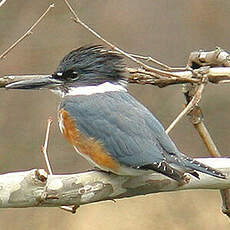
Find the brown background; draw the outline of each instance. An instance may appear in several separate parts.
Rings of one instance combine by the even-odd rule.
[[[190,51],[200,49],[214,49],[216,45],[228,50],[230,45],[230,2],[222,0],[185,1],[179,0],[109,0],[73,1],[75,7],[77,7],[81,18],[107,39],[129,52],[146,55],[150,55],[172,66],[184,66]],[[85,230],[108,229],[165,229],[176,230],[180,229],[213,230],[219,229],[226,230],[230,228],[229,221],[220,211],[221,201],[218,191],[185,191],[187,192],[164,193],[117,201],[117,203],[107,202],[97,203],[81,207],[75,216],[55,208],[0,209],[0,230],[51,229],[80,229]],[[55,120],[51,133],[49,152],[53,168],[55,173],[76,172],[90,168],[87,162],[78,156],[62,136],[59,131],[56,122],[56,112],[59,101],[58,97],[47,91],[8,91],[1,89],[0,94],[0,173],[37,168],[46,168],[40,150],[40,145],[43,143],[47,117],[52,116]],[[32,36],[25,40],[0,63],[0,75],[40,73],[50,73],[54,71],[61,58],[72,49],[87,44],[96,44],[101,42],[70,20],[71,16],[62,0],[57,0],[56,6],[34,32]],[[229,85],[216,86],[208,85],[203,96],[202,105],[208,127],[220,150],[225,156],[229,155],[230,143],[230,116]],[[24,33],[49,5],[49,1],[34,1],[18,0],[7,2],[0,10],[0,53]],[[156,114],[163,123],[167,127],[181,110],[184,99],[181,93],[181,86],[173,86],[161,89],[156,87],[131,85],[129,89],[134,95]],[[170,134],[180,149],[192,156],[209,156],[199,137],[187,119],[183,119]],[[131,66],[135,64],[128,62]]]

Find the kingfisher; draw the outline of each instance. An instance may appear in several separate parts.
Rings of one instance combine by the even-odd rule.
[[[165,131],[164,127],[156,117],[142,104],[127,91],[127,84],[128,76],[124,62],[123,57],[115,51],[109,50],[100,45],[86,46],[73,50],[62,59],[57,69],[53,74],[36,79],[20,81],[15,83],[10,84],[5,88],[12,89],[49,89],[56,93],[60,94],[62,98],[58,111],[58,118],[60,130],[78,153],[98,168],[104,171],[126,176],[138,176],[144,174],[157,172],[179,182],[183,181],[187,173],[199,178],[198,171],[222,179],[226,178],[224,174],[182,153],[176,146],[172,140]]]

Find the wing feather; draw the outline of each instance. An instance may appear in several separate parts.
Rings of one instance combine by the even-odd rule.
[[[150,164],[154,162],[160,162],[165,160],[165,150],[170,153],[175,153],[178,151],[176,147],[169,137],[165,133],[163,126],[154,116],[151,112],[128,93],[126,92],[109,92],[102,94],[96,94],[92,96],[84,96],[66,97],[60,106],[69,112],[72,117],[76,120],[79,130],[85,135],[101,141],[108,152],[122,164],[133,167],[138,167]]]

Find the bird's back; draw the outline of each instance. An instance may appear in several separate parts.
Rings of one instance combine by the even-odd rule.
[[[110,155],[119,161],[120,163],[128,166],[137,167],[143,166],[155,162],[163,161],[167,157],[166,154],[171,153],[176,154],[178,151],[176,147],[167,134],[166,134],[162,125],[154,116],[150,111],[135,99],[128,92],[105,92],[107,93],[100,94],[100,93],[88,96],[82,95],[65,97],[60,106],[60,109],[65,109],[76,122],[77,126],[81,133],[90,138],[93,138],[101,142]]]

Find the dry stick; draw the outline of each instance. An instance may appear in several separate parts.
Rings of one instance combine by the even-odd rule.
[[[218,149],[210,135],[210,134],[207,129],[203,121],[199,121],[198,123],[193,123],[194,126],[198,132],[202,139],[209,152],[212,157],[221,157],[221,155]]]
[[[149,84],[156,85],[160,87],[164,87],[168,85],[174,84],[191,83],[200,83],[200,79],[191,78],[191,73],[187,71],[182,72],[177,72],[178,75],[180,75],[180,78],[173,77],[171,78],[163,77],[158,74],[148,71],[147,71],[142,68],[133,68],[127,67],[126,70],[130,75],[129,74],[128,82],[130,83],[145,84]],[[188,73],[186,77],[186,72]]]
[[[130,54],[129,52],[129,55],[135,58],[141,59],[146,61],[149,62],[153,62],[153,63],[158,65],[164,68],[165,69],[170,69],[172,68],[167,65],[161,62],[156,59],[151,57],[152,56],[145,56],[134,54]]]
[[[0,3],[0,7],[2,7],[4,3],[6,3],[7,0],[2,0]]]
[[[221,155],[218,149],[210,135],[203,121],[200,120],[197,124],[193,123],[194,126],[200,135],[209,152],[212,157],[221,157]],[[222,199],[222,212],[228,216],[229,218],[230,216],[230,191],[229,189],[220,190],[220,191]]]
[[[110,42],[103,38],[100,34],[95,31],[82,21],[80,19],[77,14],[73,9],[68,0],[64,0],[68,8],[74,17],[73,20],[91,33],[99,39],[109,46],[114,50],[118,52],[128,58],[145,68],[145,69],[162,75],[162,76],[171,77],[176,77],[180,78],[180,76],[174,73],[173,74],[169,72],[161,70],[158,69],[145,64],[131,55],[127,53]]]
[[[221,157],[221,155],[211,136],[202,119],[200,116],[200,114],[202,114],[200,107],[195,108],[200,111],[199,112],[193,113],[193,117],[192,122],[194,126],[198,132],[203,141],[209,152],[212,157]],[[229,218],[230,216],[230,190],[228,189],[227,189],[220,190],[220,191],[222,199],[222,212],[228,216]]]
[[[45,141],[44,146],[41,147],[41,152],[42,152],[45,159],[45,162],[48,169],[49,174],[52,175],[53,175],[53,174],[50,162],[49,160],[47,151],[48,147],[49,137],[50,129],[52,122],[53,121],[51,117],[47,120],[47,127]],[[74,214],[79,206],[75,205],[71,206],[60,206],[60,209],[62,209],[66,211],[70,212]]]
[[[160,66],[165,69],[169,71],[183,71],[190,70],[190,68],[188,67],[171,67],[165,64],[150,56],[145,56],[134,54],[130,54],[129,52],[129,55],[135,58],[141,59],[146,61],[149,62],[153,62],[155,64]]]
[[[230,66],[229,57],[229,53],[225,51],[218,47],[217,46],[216,50],[207,52],[205,51],[192,52],[189,57],[188,66],[191,66],[193,62],[196,63],[200,66],[221,66],[219,67],[226,66]],[[193,111],[189,114],[192,118],[191,121],[194,126],[198,132],[209,152],[212,157],[221,157],[221,155],[210,134],[204,123],[201,109],[200,107],[196,107],[194,111]],[[230,190],[228,189],[224,189],[220,191],[222,199],[222,212],[228,216],[229,218],[230,216]],[[229,80],[225,79],[226,80],[218,81],[218,83],[222,83],[229,82]],[[216,76],[218,77],[218,73]]]
[[[50,175],[54,175],[53,174],[50,162],[49,161],[47,150],[48,148],[49,137],[50,127],[52,122],[52,118],[50,117],[47,121],[47,128],[46,133],[44,146],[41,147],[41,151],[43,154],[47,168]]]
[[[166,131],[167,135],[174,127],[183,117],[186,114],[196,105],[198,104],[201,98],[202,92],[203,92],[205,83],[201,83],[198,87],[198,88],[195,94],[192,99],[189,103],[185,108],[176,118],[170,125],[167,129]]]
[[[54,6],[54,4],[51,4],[47,9],[39,18],[28,30],[29,31],[25,31],[27,32],[22,35],[24,36],[22,36],[15,42],[6,50],[0,55],[0,60],[2,59],[14,48],[23,40],[27,37],[32,34],[33,31],[32,31],[40,22],[48,13]]]

